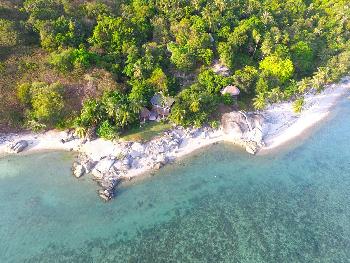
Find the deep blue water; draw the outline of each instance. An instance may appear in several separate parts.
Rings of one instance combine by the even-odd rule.
[[[345,100],[337,109],[333,118],[322,125],[308,138],[293,142],[292,146],[276,154],[253,157],[236,148],[226,144],[211,146],[176,164],[163,169],[154,176],[120,188],[117,199],[108,203],[101,202],[96,195],[96,186],[88,176],[78,181],[70,175],[71,153],[49,153],[0,159],[0,262],[280,262],[350,262],[350,100]]]

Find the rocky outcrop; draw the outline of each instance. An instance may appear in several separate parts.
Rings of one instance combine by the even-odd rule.
[[[95,181],[99,183],[101,187],[97,194],[104,200],[107,201],[114,197],[116,192],[115,189],[120,181],[124,178],[129,178],[141,171],[153,169],[156,170],[160,169],[173,160],[184,142],[186,144],[191,143],[191,139],[197,138],[208,139],[215,134],[221,136],[221,132],[208,127],[202,128],[187,128],[177,127],[146,143],[132,142],[113,142],[114,146],[108,156],[96,157],[100,159],[94,161],[85,156],[80,156],[80,162],[76,165],[73,174],[78,177],[85,173],[91,173]],[[262,116],[257,114],[238,112],[231,112],[223,116],[222,123],[224,133],[234,140],[241,142],[240,145],[244,146],[247,152],[254,154],[258,151],[263,143],[263,130],[264,120]]]
[[[115,162],[115,159],[112,157],[106,157],[104,158],[98,162],[92,171],[92,175],[97,179],[102,179],[106,173],[108,173]]]
[[[86,174],[87,174],[91,173],[93,169],[96,165],[98,162],[95,161],[90,158],[86,155],[85,154],[81,154],[78,158],[78,161],[74,162],[72,168],[72,172],[75,177],[79,178]]]
[[[109,178],[109,179],[101,181],[99,181],[100,186],[101,184],[102,189],[98,190],[98,194],[102,200],[103,199],[104,201],[108,201],[111,199],[115,196],[115,190],[116,186],[120,183],[121,179],[119,178]]]
[[[247,152],[254,154],[264,145],[263,136],[264,138],[264,118],[262,115],[255,113],[246,113],[239,111],[227,113],[222,116],[222,125],[224,133],[230,137],[233,140],[244,144]]]
[[[252,141],[248,141],[246,142],[245,143],[245,150],[249,153],[253,155],[254,155],[259,151],[260,147],[257,143],[258,142]]]
[[[22,140],[15,142],[8,145],[8,152],[13,153],[19,153],[23,151],[28,147],[29,143],[25,140]]]
[[[83,165],[76,162],[73,165],[72,172],[73,170],[73,175],[77,178],[79,178],[84,175],[86,171]]]

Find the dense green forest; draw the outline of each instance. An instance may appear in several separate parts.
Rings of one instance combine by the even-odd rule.
[[[27,128],[34,130],[75,127],[81,136],[91,131],[104,138],[113,138],[140,124],[139,114],[143,107],[151,108],[150,100],[156,92],[176,99],[167,121],[184,126],[217,125],[221,108],[233,104],[232,97],[219,93],[226,85],[235,85],[242,91],[235,106],[241,109],[263,109],[267,104],[284,100],[293,100],[295,111],[301,110],[303,102],[302,95],[306,92],[321,90],[324,85],[339,78],[348,73],[350,66],[350,4],[344,0],[140,0],[25,0],[0,0],[0,130]],[[213,65],[219,62],[229,68],[230,74],[224,76],[213,72]]]

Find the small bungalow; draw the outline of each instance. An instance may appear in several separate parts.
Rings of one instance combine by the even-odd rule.
[[[152,98],[151,100],[152,108],[151,114],[153,114],[158,117],[162,119],[166,117],[170,114],[170,111],[172,106],[175,101],[175,99],[171,97],[167,97],[160,93],[156,93]]]
[[[237,98],[237,97],[240,93],[240,91],[236,86],[230,85],[226,87],[221,90],[221,94],[230,94],[232,97]]]
[[[175,99],[171,97],[167,97],[161,94],[161,93],[157,93],[151,98],[152,109],[150,110],[145,107],[142,108],[139,115],[140,119],[141,122],[145,122],[149,120],[152,121],[163,119],[169,115],[172,106],[175,101]]]

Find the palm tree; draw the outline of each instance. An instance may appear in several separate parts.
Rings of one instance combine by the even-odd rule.
[[[266,106],[266,99],[264,94],[263,93],[259,93],[253,100],[253,105],[255,109],[260,110],[264,109]]]
[[[85,127],[79,126],[75,128],[75,130],[74,134],[78,136],[80,138],[85,138],[87,134],[87,129]]]

